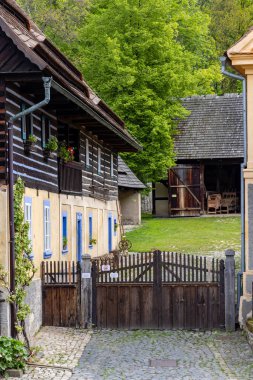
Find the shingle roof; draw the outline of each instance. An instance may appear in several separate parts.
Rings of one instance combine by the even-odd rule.
[[[138,189],[143,189],[146,187],[135,175],[130,169],[120,156],[118,158],[118,186],[120,187]]]
[[[182,102],[184,107],[192,113],[186,119],[179,123],[178,134],[175,139],[175,148],[177,160],[194,159],[234,158],[243,158],[243,100],[242,95],[236,94],[226,94],[222,96],[213,95],[201,96],[195,96],[183,99]]]
[[[124,122],[119,116],[115,114],[103,100],[98,97],[84,80],[81,73],[77,69],[46,37],[43,33],[29,17],[25,13],[14,0],[0,0],[0,27],[3,31],[13,42],[22,53],[34,64],[41,70],[45,70],[48,73],[75,96],[100,115],[107,121],[126,138],[128,142],[139,151],[140,147],[136,140],[132,137],[125,127]]]

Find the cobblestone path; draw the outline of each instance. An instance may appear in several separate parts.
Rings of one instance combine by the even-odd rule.
[[[86,345],[89,341],[91,336],[90,332],[86,330],[68,328],[54,327],[43,327],[39,333],[35,337],[31,343],[31,346],[36,347],[37,353],[33,359],[32,364],[27,367],[26,372],[21,379],[24,380],[68,380],[72,377],[73,368],[77,366],[79,360]],[[19,380],[16,378],[10,378],[13,380]]]
[[[213,332],[165,331],[115,331],[105,330],[94,332],[89,343],[85,348],[78,367],[75,368],[71,380],[193,380],[202,380],[206,379],[215,380],[253,380],[253,354],[242,332],[238,331],[230,334],[223,332]],[[155,359],[161,360],[155,363]]]

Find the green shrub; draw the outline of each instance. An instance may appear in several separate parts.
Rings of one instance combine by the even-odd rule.
[[[28,358],[28,354],[23,343],[15,339],[14,339],[7,337],[1,336],[0,339],[0,374],[4,374],[5,370],[8,369],[23,369],[25,366],[26,362]]]

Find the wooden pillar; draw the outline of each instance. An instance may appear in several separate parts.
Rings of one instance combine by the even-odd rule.
[[[154,182],[152,182],[152,215],[156,215],[156,183]]]

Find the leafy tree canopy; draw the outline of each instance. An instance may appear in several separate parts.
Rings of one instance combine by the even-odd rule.
[[[203,13],[195,0],[94,0],[79,37],[78,55],[83,58],[80,62],[80,67],[89,83],[125,121],[130,131],[143,145],[142,153],[123,155],[129,165],[144,182],[161,179],[166,173],[167,168],[173,164],[173,142],[172,137],[175,130],[176,121],[187,114],[180,104],[180,98],[195,94],[205,94],[213,92],[213,85],[220,78],[219,69],[219,63],[212,58],[216,55],[214,42],[209,33],[209,16]]]
[[[205,11],[210,15],[211,19],[210,29],[212,37],[214,38],[216,44],[217,56],[222,56],[226,50],[236,42],[253,24],[253,4],[252,0],[199,0],[199,3],[204,11]],[[241,83],[224,77],[220,89],[218,86],[218,92],[224,93],[225,92],[241,92]]]
[[[210,17],[203,11],[196,0],[91,0],[17,0],[33,19],[56,44],[80,69],[91,86],[125,121],[130,131],[143,145],[143,152],[136,154],[125,154],[124,157],[137,175],[145,182],[158,180],[166,175],[167,169],[174,163],[173,138],[178,120],[188,114],[180,104],[180,98],[195,94],[213,93],[214,85],[221,80],[220,70],[214,41],[209,32]]]

